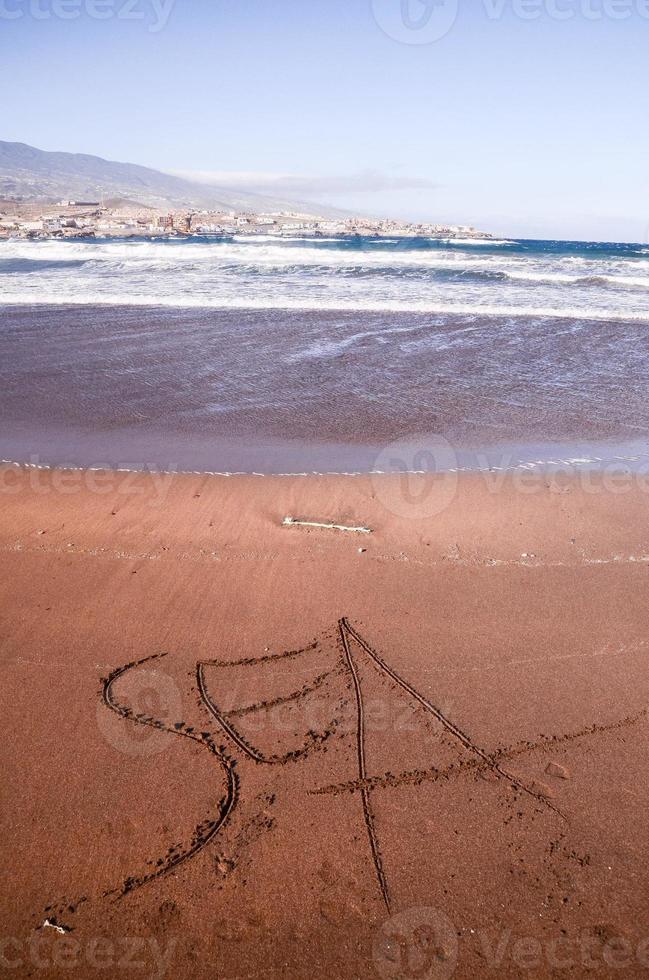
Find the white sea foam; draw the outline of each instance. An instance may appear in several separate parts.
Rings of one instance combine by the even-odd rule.
[[[190,296],[162,297],[157,294],[118,295],[97,293],[74,297],[57,293],[35,295],[30,292],[3,291],[1,305],[66,306],[127,306],[193,309],[280,310],[346,312],[384,312],[496,317],[516,317],[523,316],[580,320],[613,319],[611,320],[649,322],[649,310],[631,312],[590,308],[565,307],[509,306],[495,304],[429,303],[424,300],[415,303],[372,300],[360,301],[295,299],[287,295],[259,298],[233,297],[215,298]]]
[[[575,253],[528,249],[496,253],[473,245],[514,245],[506,240],[451,240],[426,247],[419,241],[357,242],[265,235],[224,240],[11,241],[0,243],[0,303],[59,304],[156,305],[181,308],[270,309],[383,311],[515,316],[519,315],[636,320],[649,320],[649,260],[637,254]]]
[[[474,247],[477,246],[511,246],[517,244],[513,241],[507,240],[488,239],[468,238],[443,238],[439,239],[431,238],[430,241],[440,241],[446,244]]]
[[[584,285],[595,285],[649,289],[649,277],[617,275],[594,274],[590,276],[564,274],[560,273],[508,270],[505,274],[508,278],[522,282],[556,284],[579,286]]]
[[[413,333],[413,327],[409,325],[402,327],[383,328],[375,330],[366,330],[351,335],[340,340],[319,341],[287,356],[285,360],[290,363],[334,357],[340,354],[358,342],[373,337],[387,337],[391,335]]]

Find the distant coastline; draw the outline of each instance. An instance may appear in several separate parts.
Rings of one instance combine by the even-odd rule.
[[[316,238],[336,237],[341,238],[409,238],[426,237],[443,239],[495,240],[493,235],[470,226],[404,222],[385,218],[372,219],[360,216],[341,219],[318,217],[297,211],[282,211],[272,212],[171,209],[157,209],[129,201],[105,202],[64,200],[54,203],[45,202],[0,200],[0,240],[15,239],[28,239],[161,238],[244,235],[252,237],[271,235],[286,237],[297,235]]]

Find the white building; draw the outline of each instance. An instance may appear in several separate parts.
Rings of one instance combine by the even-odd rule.
[[[335,234],[343,234],[346,229],[344,224],[340,222],[326,221],[324,222],[319,222],[317,227],[319,231]]]

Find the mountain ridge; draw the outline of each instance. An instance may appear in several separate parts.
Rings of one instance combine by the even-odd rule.
[[[313,216],[339,216],[348,214],[342,210],[308,202],[279,198],[250,191],[241,191],[195,182],[145,166],[109,160],[91,154],[41,150],[29,144],[0,140],[0,197],[28,200],[102,200],[108,197],[129,198],[155,208],[180,207],[203,209],[253,211],[257,212],[294,211]]]

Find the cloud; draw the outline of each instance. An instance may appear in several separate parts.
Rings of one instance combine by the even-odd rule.
[[[438,185],[428,178],[409,176],[394,176],[373,170],[366,170],[351,175],[311,176],[257,172],[199,171],[174,171],[174,175],[203,184],[238,190],[263,193],[278,193],[290,195],[316,197],[329,194],[371,193],[418,189],[435,189]]]

